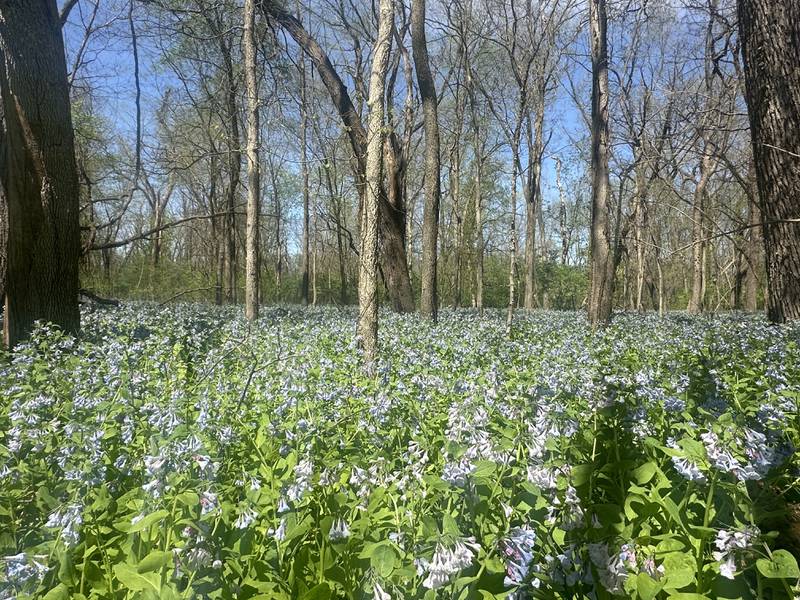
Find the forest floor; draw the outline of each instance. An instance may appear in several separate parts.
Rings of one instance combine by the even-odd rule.
[[[0,367],[0,598],[250,598],[578,598],[792,598],[798,591],[797,545],[791,534],[800,500],[796,446],[800,444],[800,326],[775,327],[754,316],[619,315],[608,329],[593,333],[580,313],[520,312],[509,340],[502,312],[443,311],[436,326],[413,316],[381,315],[381,360],[373,377],[364,374],[354,336],[355,310],[271,308],[251,327],[238,308],[125,304],[85,314],[80,340],[44,327]]]

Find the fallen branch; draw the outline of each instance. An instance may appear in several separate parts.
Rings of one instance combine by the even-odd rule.
[[[206,291],[215,289],[218,287],[215,285],[213,286],[209,286],[191,289],[185,290],[178,293],[172,296],[158,305],[160,307],[164,306],[170,302],[178,298],[188,294],[200,291]]]

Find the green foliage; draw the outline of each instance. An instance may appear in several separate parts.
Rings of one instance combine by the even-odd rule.
[[[0,388],[0,595],[20,598],[360,598],[536,598],[625,597],[637,599],[794,598],[800,571],[789,548],[787,505],[800,503],[794,447],[800,442],[798,327],[769,327],[760,319],[619,316],[608,330],[594,332],[573,312],[520,313],[512,339],[505,335],[504,311],[443,311],[438,326],[411,316],[382,315],[382,359],[374,376],[365,375],[353,336],[354,311],[290,308],[266,310],[254,328],[231,306],[128,304],[119,309],[85,314],[83,337],[74,340],[45,325],[13,355],[3,356]]]

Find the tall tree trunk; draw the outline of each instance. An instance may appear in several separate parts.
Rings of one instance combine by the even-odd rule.
[[[588,310],[589,321],[594,326],[610,323],[612,309],[614,278],[613,261],[611,256],[609,218],[609,126],[608,109],[609,97],[607,43],[606,33],[607,25],[606,0],[590,0],[590,20],[593,82],[592,89],[592,201],[590,239],[590,294]]]
[[[517,246],[518,248],[517,237],[516,215],[517,207],[517,187],[516,183],[518,170],[519,158],[518,140],[513,148],[510,202],[510,247],[509,249],[510,255],[508,275],[508,299],[506,323],[507,335],[511,334],[516,297]]]
[[[533,309],[536,305],[536,287],[535,283],[536,269],[536,227],[541,213],[541,172],[543,148],[544,98],[538,98],[536,105],[536,109],[534,141],[532,146],[529,150],[529,173],[528,193],[526,197],[526,235],[525,258],[525,288],[524,305],[526,309]]]
[[[708,154],[708,143],[704,143],[703,155],[701,159],[699,179],[696,185],[693,197],[692,212],[692,281],[691,294],[687,309],[689,313],[697,314],[703,311],[704,307],[705,272],[704,265],[704,256],[706,251],[705,232],[706,193],[708,181],[713,169],[713,163],[711,158]]]
[[[764,222],[763,233],[767,266],[767,313],[770,321],[777,323],[800,318],[800,222],[800,137],[800,70],[797,65],[800,54],[800,4],[795,0],[739,0],[738,5],[740,35],[744,60],[745,84],[761,213]]]
[[[1,145],[5,147],[5,156],[0,166],[0,180],[7,207],[8,229],[6,290],[4,324],[4,343],[10,348],[29,334],[36,320],[50,321],[69,333],[77,333],[80,325],[78,302],[80,243],[78,212],[79,189],[64,49],[56,0],[27,0],[0,4],[0,87],[6,131]]]
[[[474,181],[474,202],[476,235],[475,248],[475,306],[481,313],[483,310],[484,261],[484,249],[482,191],[482,171],[483,164],[481,134],[477,116],[473,115],[474,134],[473,138],[475,170]]]
[[[218,31],[219,43],[224,65],[226,114],[228,121],[227,149],[229,181],[225,201],[225,213],[224,226],[222,231],[223,241],[224,298],[226,302],[236,302],[236,276],[237,266],[235,206],[239,187],[242,157],[240,148],[239,117],[236,98],[237,94],[237,85],[234,71],[231,45],[226,36],[226,32]]]
[[[8,209],[2,182],[3,174],[6,168],[7,160],[7,141],[5,128],[4,109],[2,97],[0,94],[0,143],[0,177],[0,307],[5,306],[5,297],[7,262],[8,226]],[[4,58],[0,53],[0,77],[2,77]],[[4,79],[0,79],[0,84],[4,83]]]
[[[156,231],[153,238],[152,255],[152,265],[154,268],[158,267],[161,259],[163,238],[162,231],[157,229],[163,226],[163,216],[164,208],[160,201],[160,196],[155,196],[153,227],[158,230]]]
[[[461,93],[460,86],[457,86],[455,92],[455,129],[450,154],[450,191],[453,219],[455,223],[454,242],[454,253],[453,308],[460,307],[462,302],[462,272],[464,264],[463,248],[464,240],[464,221],[461,203],[461,186],[462,138],[464,111],[464,94]]]
[[[363,197],[360,234],[359,281],[358,285],[359,303],[358,335],[364,351],[365,365],[373,365],[377,352],[378,330],[378,297],[377,293],[378,249],[378,223],[383,167],[385,82],[388,69],[393,26],[394,0],[380,0],[377,38],[375,43],[368,102],[369,109],[365,163],[365,192]]]
[[[260,178],[259,149],[260,138],[258,84],[257,75],[255,29],[255,0],[245,0],[244,9],[244,23],[243,48],[245,67],[245,84],[247,96],[247,167],[248,189],[246,212],[246,237],[245,248],[246,258],[245,281],[245,317],[251,321],[257,319],[259,310],[259,220]]]
[[[646,249],[644,243],[644,239],[645,227],[647,226],[646,201],[644,194],[644,190],[643,175],[637,173],[636,196],[636,201],[634,223],[635,230],[634,234],[636,251],[636,275],[635,298],[634,309],[639,312],[644,312],[643,294],[646,275]]]
[[[425,135],[425,198],[423,219],[420,314],[436,322],[438,307],[437,280],[437,248],[440,195],[440,177],[439,134],[436,90],[429,64],[425,28],[426,0],[413,0],[411,8],[411,28],[412,50],[423,111]]]
[[[301,302],[306,307],[309,303],[310,255],[310,192],[307,137],[308,113],[305,55],[302,50],[298,60],[300,72],[301,85],[300,96],[300,116],[301,170],[303,185],[303,221],[301,257],[301,269],[302,273],[301,288]]]
[[[561,264],[566,266],[569,252],[569,238],[567,228],[567,212],[565,194],[561,179],[561,170],[562,164],[560,158],[556,157],[556,183],[559,194],[559,225],[561,241]]]

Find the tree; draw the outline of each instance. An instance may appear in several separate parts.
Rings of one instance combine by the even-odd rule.
[[[379,8],[378,34],[375,42],[373,62],[371,72],[368,105],[369,114],[368,119],[365,178],[365,189],[362,204],[360,243],[359,280],[358,284],[359,306],[358,333],[364,352],[365,364],[373,364],[377,350],[378,318],[377,276],[378,256],[378,218],[383,169],[385,83],[388,69],[393,27],[394,0],[381,0]]]
[[[590,287],[588,313],[590,323],[594,326],[610,323],[613,297],[614,273],[610,247],[609,216],[609,120],[608,113],[609,95],[607,41],[607,17],[605,0],[590,0],[590,27],[592,66],[592,109],[591,122],[592,144],[591,160],[592,180],[592,197],[590,239]]]
[[[795,0],[738,0],[739,27],[744,61],[745,93],[749,116],[760,209],[764,224],[763,233],[767,266],[767,313],[770,321],[777,323],[800,318],[800,180],[800,71],[797,60],[800,55],[800,4]]]
[[[420,313],[436,322],[438,306],[437,283],[437,247],[440,197],[440,176],[439,135],[437,108],[438,101],[429,63],[425,27],[425,0],[413,0],[411,10],[411,26],[412,50],[423,109],[425,136],[425,199],[423,221],[423,229]]]
[[[324,50],[296,18],[281,8],[277,3],[260,0],[262,9],[284,29],[306,53],[316,68],[344,125],[353,152],[356,175],[360,194],[363,200],[366,184],[366,151],[368,140],[359,112],[353,104],[346,87]],[[405,244],[405,224],[406,212],[404,195],[397,192],[403,188],[401,178],[405,169],[387,169],[387,174],[391,175],[386,185],[381,181],[380,190],[379,215],[382,246],[382,271],[393,308],[399,312],[409,312],[414,310],[414,302],[408,267],[407,252]],[[395,143],[386,144],[388,162],[397,165],[406,161],[400,159]]]
[[[52,322],[68,332],[77,333],[80,325],[78,303],[80,242],[78,216],[78,182],[65,57],[60,20],[55,0],[32,0],[23,2],[4,2],[0,8],[0,76],[5,134],[1,144],[5,149],[0,166],[0,186],[6,202],[8,219],[7,270],[4,328],[4,343],[10,348],[29,334],[36,319]]]
[[[305,54],[301,48],[298,59],[298,67],[300,78],[300,133],[301,157],[301,169],[303,184],[303,222],[301,256],[302,269],[301,292],[301,301],[306,307],[309,303],[310,269],[311,265],[310,248],[310,194],[307,133],[308,125],[308,95],[305,62]]]
[[[260,139],[258,86],[256,61],[255,20],[255,0],[245,0],[244,9],[244,24],[243,49],[245,64],[245,84],[247,96],[247,167],[248,189],[246,215],[245,315],[248,320],[254,320],[258,317],[259,299],[259,214],[260,184],[259,147]]]

